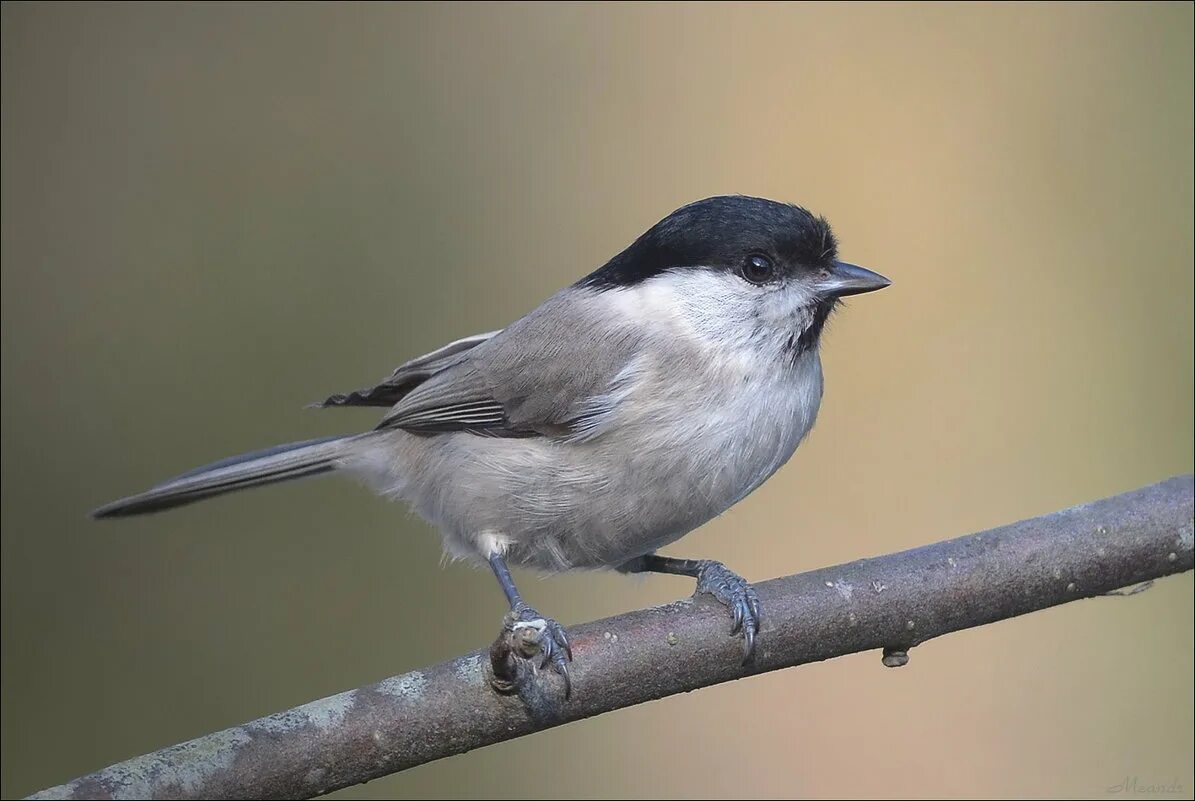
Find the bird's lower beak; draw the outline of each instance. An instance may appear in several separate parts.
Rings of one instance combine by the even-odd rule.
[[[850,263],[840,262],[835,262],[827,278],[822,284],[822,291],[831,296],[839,297],[870,292],[884,288],[890,285],[891,281],[882,275]]]

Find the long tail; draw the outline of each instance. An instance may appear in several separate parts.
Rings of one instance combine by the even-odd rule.
[[[336,469],[338,460],[346,454],[345,444],[364,435],[353,435],[310,440],[278,446],[225,459],[190,471],[139,494],[112,502],[93,511],[92,516],[98,518],[124,517],[160,511],[235,491],[328,472]]]

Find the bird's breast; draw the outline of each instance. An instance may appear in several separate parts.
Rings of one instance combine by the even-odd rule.
[[[781,370],[743,370],[736,366],[723,369],[685,369],[684,365],[670,366],[671,375],[658,374],[640,387],[639,396],[627,405],[624,417],[600,446],[609,472],[609,485],[635,500],[637,517],[630,518],[666,537],[682,534],[728,509],[764,482],[790,458],[815,421],[822,394],[822,375],[817,353],[810,353]]]

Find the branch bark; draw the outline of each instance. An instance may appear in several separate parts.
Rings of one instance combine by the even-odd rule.
[[[32,796],[37,799],[102,798],[308,798],[442,758],[579,719],[746,676],[861,651],[881,648],[886,666],[904,665],[909,649],[932,638],[1193,569],[1193,478],[1189,474],[1135,491],[1003,527],[915,549],[756,584],[765,614],[755,661],[742,667],[740,642],[727,636],[727,611],[709,598],[691,599],[572,627],[569,632],[574,651],[572,698],[564,700],[557,677],[546,670],[529,693],[502,697],[491,690],[491,656],[483,649],[449,662],[400,675],[118,764]]]

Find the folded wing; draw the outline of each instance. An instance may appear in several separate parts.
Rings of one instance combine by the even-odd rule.
[[[628,366],[636,363],[643,340],[642,328],[598,312],[584,293],[562,293],[509,327],[469,349],[457,353],[454,361],[403,394],[378,427],[421,432],[467,431],[490,436],[515,437],[535,436],[592,438],[596,431],[593,422],[596,407],[606,414],[611,411],[604,399],[629,396],[623,387]]]
[[[319,408],[351,406],[390,407],[398,402],[412,390],[433,376],[459,362],[463,354],[501,332],[492,331],[457,340],[429,353],[404,363],[394,370],[390,376],[374,386],[342,394],[335,394],[312,406]]]

